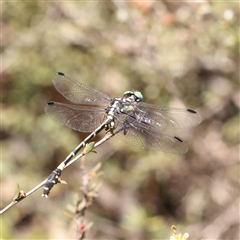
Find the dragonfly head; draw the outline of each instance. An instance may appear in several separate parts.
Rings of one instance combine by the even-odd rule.
[[[127,92],[124,92],[122,99],[125,101],[130,102],[134,101],[137,102],[141,102],[143,99],[143,94],[142,96],[141,92],[135,91],[134,92],[130,91],[125,91]]]

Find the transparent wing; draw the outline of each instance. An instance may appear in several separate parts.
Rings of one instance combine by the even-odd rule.
[[[102,124],[105,119],[106,113],[105,115],[105,111],[95,107],[79,106],[54,102],[49,102],[45,107],[44,109],[47,115],[51,117],[54,120],[75,130],[82,132],[91,132],[93,131]]]
[[[139,114],[140,118],[142,117],[141,121],[164,129],[165,128],[186,128],[193,127],[197,125],[202,121],[201,117],[195,110],[184,108],[176,108],[158,107],[160,106],[144,103],[139,103],[138,105],[137,114]]]
[[[149,125],[138,122],[132,117],[127,117],[125,120],[119,119],[118,124],[115,131],[116,132],[121,129],[117,136],[118,136],[124,141],[132,145],[142,148],[153,150],[160,150],[164,152],[173,153],[186,153],[188,149],[185,143],[179,138],[175,136],[170,135],[158,131]]]
[[[108,105],[110,100],[110,98],[106,95],[105,94],[94,89],[86,86],[72,78],[64,74],[64,73],[59,72],[53,77],[52,81],[54,85],[58,92],[62,94],[64,97],[73,102],[80,104],[104,105]]]

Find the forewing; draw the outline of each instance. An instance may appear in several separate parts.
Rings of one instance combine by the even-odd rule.
[[[62,94],[64,97],[73,102],[80,104],[102,105],[108,105],[110,100],[108,96],[103,93],[96,90],[90,87],[88,87],[72,78],[64,74],[64,73],[59,72],[53,77],[52,81],[54,85],[58,92]]]
[[[139,110],[136,111],[138,111],[140,115],[144,116],[142,120],[142,121],[147,123],[164,129],[165,128],[186,128],[193,127],[197,125],[202,121],[201,117],[195,110],[184,108],[176,108],[160,107],[156,105],[149,104],[143,103],[139,103],[138,106]]]
[[[49,102],[45,107],[44,109],[47,115],[48,115],[54,120],[75,130],[82,132],[90,132],[94,131],[97,127],[99,127],[104,120],[106,115],[104,111],[95,107],[79,106],[54,102]]]

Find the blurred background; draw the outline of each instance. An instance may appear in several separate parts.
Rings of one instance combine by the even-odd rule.
[[[104,163],[101,170],[105,173],[99,180],[103,185],[99,192],[99,196],[86,213],[85,223],[95,222],[87,234],[87,239],[169,239],[171,234],[171,225],[176,225],[179,232],[188,232],[191,239],[239,239],[239,38],[239,3],[207,1],[196,2],[144,1],[106,1],[24,2],[18,1],[2,3],[1,98],[1,209],[11,202],[19,184],[21,189],[28,191],[45,179],[56,167],[87,135],[72,130],[55,122],[44,114],[44,105],[51,100],[68,103],[54,88],[51,80],[57,71],[61,71],[81,82],[97,89],[112,97],[119,97],[127,90],[137,90],[143,93],[145,102],[162,106],[192,108],[199,112],[203,120],[201,124],[195,128],[170,131],[183,139],[190,149],[186,154],[178,155],[142,150],[126,144],[116,137],[97,148],[97,154],[89,154],[86,158],[86,170],[90,169],[99,162]],[[1,234],[3,239],[74,239],[76,234],[74,222],[69,220],[64,214],[79,189],[81,178],[78,161],[63,172],[62,178],[69,184],[55,186],[48,199],[41,198],[42,188],[22,201],[1,216]]]

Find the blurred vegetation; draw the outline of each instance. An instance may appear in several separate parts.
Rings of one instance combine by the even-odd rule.
[[[103,185],[93,206],[87,211],[86,220],[94,223],[86,237],[90,239],[169,239],[171,234],[171,226],[175,225],[182,231],[190,234],[190,239],[239,239],[239,46],[239,3],[230,1],[221,2],[211,1],[192,2],[148,1],[120,1],[67,1],[63,2],[11,1],[2,2],[1,97],[1,209],[12,201],[18,184],[27,192],[48,176],[51,172],[78,144],[86,135],[69,129],[54,122],[43,113],[44,104],[50,100],[67,102],[53,87],[51,79],[58,70],[64,72],[85,84],[93,87],[113,97],[121,96],[124,91],[133,89],[143,92],[145,102],[166,106],[194,108],[201,114],[203,121],[199,126],[189,130],[179,130],[174,133],[184,139],[189,147],[188,153],[184,155],[176,155],[140,150],[121,142],[115,137],[97,149],[97,154],[89,154],[86,158],[86,167],[90,169],[98,162],[103,162],[102,170],[106,173],[102,177]],[[48,199],[42,199],[40,190],[24,200],[1,216],[1,234],[3,239],[69,239],[75,237],[75,225],[66,218],[63,213],[79,189],[81,178],[78,163],[65,170],[62,177],[69,185],[56,185]]]

